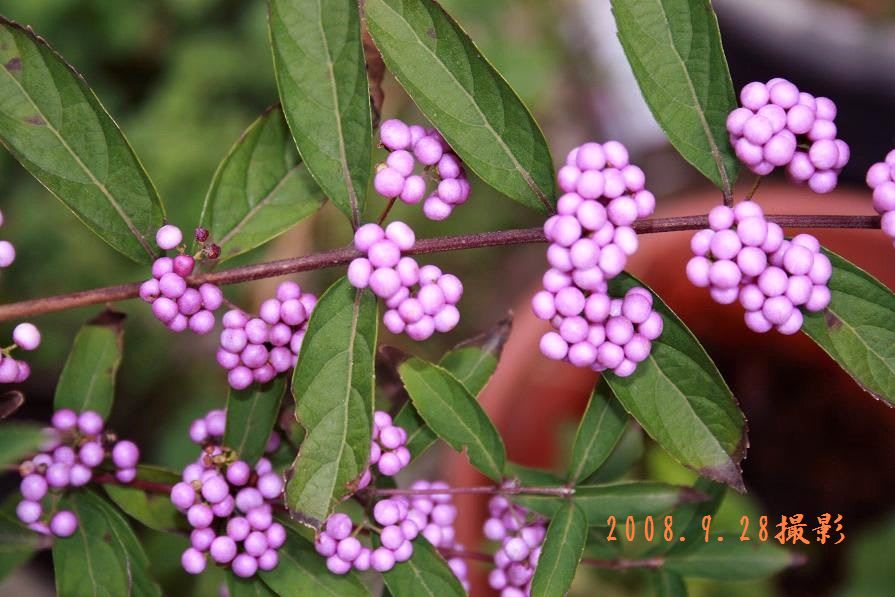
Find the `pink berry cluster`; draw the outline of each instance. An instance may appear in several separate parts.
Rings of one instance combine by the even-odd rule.
[[[489,585],[503,597],[521,597],[530,595],[531,581],[537,566],[546,532],[547,521],[523,507],[514,504],[505,497],[497,494],[489,502],[489,517],[484,524],[483,530],[486,537],[493,541],[500,542],[501,546],[494,554],[494,568],[488,578]]]
[[[15,247],[11,242],[4,240],[0,240],[0,269],[8,267],[14,262],[16,254]],[[1,211],[0,213],[0,226],[2,226],[4,222],[4,217]]]
[[[731,304],[739,300],[745,310],[745,323],[754,332],[763,333],[775,328],[782,334],[793,334],[800,330],[803,320],[802,307],[811,312],[823,310],[829,303],[831,296],[827,285],[832,273],[831,261],[820,252],[820,244],[813,235],[801,234],[787,241],[779,225],[767,221],[760,206],[752,201],[744,201],[731,208],[719,205],[709,212],[709,228],[697,232],[691,239],[691,248],[695,256],[686,265],[687,278],[697,287],[709,287],[712,298],[720,304]]]
[[[273,519],[273,507],[281,501],[284,485],[281,475],[272,470],[271,462],[262,457],[254,467],[242,460],[238,460],[232,451],[215,443],[206,443],[198,460],[184,467],[181,481],[174,485],[170,494],[171,503],[185,514],[191,527],[190,546],[181,555],[181,563],[185,571],[191,574],[198,574],[205,570],[208,556],[216,564],[228,567],[239,577],[246,578],[253,576],[258,570],[273,570],[278,564],[278,550],[286,540],[286,527]]]
[[[354,241],[355,248],[367,255],[354,259],[348,266],[348,281],[356,288],[369,288],[379,297],[385,300],[388,309],[383,316],[383,323],[389,331],[395,334],[405,333],[414,340],[421,341],[428,339],[436,331],[444,333],[453,329],[459,321],[460,313],[456,306],[463,294],[463,286],[459,278],[451,274],[445,274],[437,267],[431,264],[420,267],[413,257],[402,256],[402,252],[412,249],[415,243],[414,231],[404,222],[396,221],[391,223],[383,230],[379,225],[371,223],[359,227],[355,234]]]
[[[604,292],[596,292],[587,296],[579,289],[571,286],[562,288],[554,296],[543,290],[532,299],[536,316],[551,321],[557,331],[549,331],[541,337],[540,350],[546,357],[556,360],[564,360],[578,367],[589,367],[596,371],[610,370],[620,377],[626,377],[634,373],[638,364],[650,356],[653,341],[660,336],[663,329],[663,321],[660,314],[653,310],[652,293],[641,287],[630,288],[622,298],[613,298]]]
[[[836,187],[839,173],[849,160],[850,154],[849,146],[837,136],[837,128],[834,122],[837,111],[835,103],[827,97],[817,97],[799,90],[793,83],[781,78],[774,78],[766,83],[754,82],[747,84],[740,92],[741,107],[732,111],[727,118],[727,129],[737,156],[750,170],[759,175],[768,175],[777,167],[786,167],[788,175],[796,182],[805,183],[816,193],[828,193]]]
[[[632,289],[622,298],[609,297],[607,282],[623,271],[628,259],[638,248],[637,234],[631,226],[637,219],[651,215],[655,208],[655,196],[645,188],[645,175],[639,167],[630,164],[627,149],[620,143],[612,141],[603,144],[589,142],[573,149],[557,175],[559,185],[565,193],[557,202],[557,214],[545,221],[544,230],[549,243],[547,257],[550,267],[542,279],[543,289],[531,299],[535,316],[552,322],[554,330],[544,335],[540,344],[542,353],[549,358],[600,371],[609,369],[621,376],[633,374],[637,364],[648,357],[652,342],[662,331],[662,317],[652,310],[652,295],[642,288]]]
[[[115,475],[121,483],[128,483],[134,480],[139,459],[139,450],[133,442],[125,440],[117,440],[113,434],[103,433],[104,420],[96,411],[84,411],[78,414],[69,409],[60,409],[55,412],[51,420],[52,427],[47,429],[48,441],[41,453],[19,464],[19,471],[22,477],[20,491],[23,499],[16,507],[17,517],[31,529],[42,534],[69,537],[77,530],[78,520],[73,512],[65,510],[56,511],[48,521],[42,521],[44,500],[51,491],[57,492],[86,485],[93,478],[93,470],[103,464],[109,455],[116,470]]]
[[[895,239],[895,149],[887,154],[885,161],[873,164],[868,171],[866,177],[866,182],[873,192],[873,207],[881,216],[881,229],[890,237]]]
[[[373,520],[380,526],[379,537],[380,546],[375,548],[364,546],[356,536],[363,528],[356,528],[348,515],[341,513],[334,514],[327,519],[323,531],[318,534],[315,543],[316,552],[327,558],[327,569],[336,574],[345,574],[353,568],[362,571],[371,569],[381,572],[388,572],[397,564],[409,560],[413,553],[413,542],[420,534],[436,548],[455,549],[453,525],[458,515],[450,494],[400,496],[379,500],[373,508]],[[465,564],[460,558],[452,558],[448,563],[460,581],[468,588],[467,571]],[[411,490],[447,489],[447,483],[418,481],[411,486]]]
[[[231,387],[238,390],[245,389],[254,382],[265,383],[271,380],[278,374],[290,370],[295,366],[311,314],[317,302],[316,295],[304,292],[296,282],[288,281],[279,284],[274,298],[267,299],[260,305],[258,317],[251,317],[239,309],[229,310],[222,319],[224,328],[220,337],[220,347],[217,353],[217,361],[228,373],[228,381]]]
[[[0,353],[0,383],[21,383],[27,380],[31,372],[30,366],[25,361],[16,359],[9,354],[13,348],[20,348],[27,351],[35,350],[41,344],[41,334],[36,326],[27,322],[16,325],[13,332],[14,347]]]
[[[377,165],[373,186],[379,194],[390,199],[398,198],[406,204],[414,205],[419,203],[427,193],[427,183],[423,176],[415,173],[418,161],[426,170],[432,172],[437,184],[423,204],[423,212],[430,220],[445,220],[455,207],[466,202],[470,192],[470,186],[462,163],[443,138],[435,129],[414,125],[408,125],[397,118],[384,121],[380,127],[380,141],[390,152],[384,163]]]
[[[411,454],[406,446],[407,440],[407,434],[405,429],[394,424],[391,416],[384,411],[375,411],[369,463],[371,467],[375,464],[380,474],[386,476],[394,476],[411,462]],[[363,489],[369,485],[372,479],[372,474],[369,467],[362,477],[358,485],[358,489]]]
[[[141,299],[151,304],[154,316],[172,331],[181,332],[188,328],[199,335],[207,334],[214,328],[215,322],[214,312],[220,307],[223,301],[223,294],[218,286],[208,283],[203,283],[197,288],[190,287],[186,279],[193,272],[196,261],[193,257],[182,253],[172,258],[167,256],[159,257],[152,265],[152,277],[141,284],[139,292]],[[183,239],[182,230],[170,224],[162,227],[157,231],[156,240],[158,247],[166,251],[179,247]],[[197,232],[197,238],[203,235],[207,238],[207,232],[200,228]]]

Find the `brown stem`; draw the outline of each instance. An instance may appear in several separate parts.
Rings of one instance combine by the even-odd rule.
[[[658,568],[664,565],[664,559],[657,557],[652,558],[636,559],[606,559],[584,558],[581,561],[582,564],[603,569],[622,570],[636,568]],[[439,553],[446,558],[458,558],[489,563],[493,563],[493,555],[485,553],[458,549],[438,548]]]
[[[471,487],[428,488],[424,489],[393,489],[373,488],[369,492],[377,496],[396,496],[462,494],[483,494],[492,495],[496,494],[507,495],[549,495],[563,497],[574,495],[576,489],[568,487],[552,487],[476,486]]]
[[[190,279],[191,284],[209,282],[221,285],[233,284],[295,273],[344,265],[361,254],[349,246],[316,254],[268,262],[197,275]],[[138,296],[139,282],[23,301],[0,306],[0,321],[22,318],[52,312],[134,298]],[[424,254],[499,246],[546,242],[541,228],[530,228],[421,239],[407,254]],[[767,219],[785,227],[822,228],[880,229],[880,216],[822,215],[770,215]],[[707,226],[707,215],[695,215],[650,219],[635,222],[633,227],[639,234],[646,234],[701,229]]]

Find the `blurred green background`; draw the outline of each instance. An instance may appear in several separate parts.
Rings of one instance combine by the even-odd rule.
[[[233,141],[277,97],[266,34],[266,5],[260,0],[0,0],[0,14],[35,28],[83,74],[129,138],[166,203],[170,220],[187,230],[195,226],[211,175]],[[606,0],[446,0],[441,3],[457,18],[533,110],[553,147],[556,161],[583,139],[612,135],[625,140],[649,173],[657,196],[701,184],[667,147],[644,108],[617,47]],[[226,396],[225,375],[214,363],[216,336],[172,335],[152,318],[147,305],[132,300],[115,306],[128,314],[125,357],[119,378],[119,397],[110,426],[144,446],[143,460],[178,468],[195,455],[185,433],[189,421],[213,407],[223,407]],[[0,237],[13,241],[19,254],[13,267],[0,272],[0,295],[5,302],[139,280],[148,273],[117,254],[84,227],[4,152],[0,152],[0,206],[6,219]],[[492,325],[537,280],[542,248],[519,247],[432,257],[432,261],[461,276],[467,290],[461,327],[412,350],[433,358],[453,344]],[[825,71],[788,63],[783,49],[755,50],[757,31],[725,18],[761,2],[716,2],[736,84],[769,70],[800,66],[804,78],[853,93],[855,106],[891,106],[892,85],[866,93],[867,82],[841,77],[836,65]],[[101,309],[94,307],[36,318],[45,338],[40,350],[28,357],[34,372],[23,389],[29,399],[20,416],[43,419],[49,416],[55,382],[77,328]],[[473,199],[442,224],[426,221],[418,209],[399,204],[394,215],[413,224],[419,237],[539,225],[539,217],[476,184]],[[845,579],[825,592],[853,595],[890,595],[895,582],[886,556],[895,544],[895,521],[888,519],[849,539]],[[345,245],[351,233],[342,215],[329,206],[277,241],[231,263],[259,261]],[[209,573],[193,588],[178,569],[176,540],[151,534],[147,546],[169,594],[215,594],[218,580]],[[638,575],[587,571],[578,577],[575,594],[632,595],[646,592]],[[778,10],[856,10],[847,13],[879,30],[893,13],[892,2],[855,1],[841,5],[823,2],[779,3]],[[692,595],[801,594],[800,586],[770,584],[692,583]],[[892,140],[862,114],[842,123],[862,153],[880,155]],[[44,556],[23,573],[0,585],[0,594],[12,594],[13,587],[26,588],[28,595],[52,592]],[[649,445],[641,471],[658,478],[687,482],[692,478]],[[229,299],[249,309],[270,293],[276,280],[225,288]],[[392,79],[387,79],[384,117],[420,118]],[[307,289],[320,294],[340,272],[324,271],[296,277]],[[735,495],[724,508],[735,526],[741,514],[757,511],[752,499]],[[384,202],[370,194],[368,218],[376,217]],[[9,338],[13,323],[0,323],[0,338]],[[4,493],[14,487],[15,478],[3,478]],[[859,180],[858,170],[845,172],[847,180]],[[386,342],[406,346],[402,340],[389,337]]]

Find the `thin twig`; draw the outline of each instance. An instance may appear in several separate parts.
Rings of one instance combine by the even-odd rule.
[[[470,487],[429,488],[421,489],[400,489],[372,488],[369,492],[376,496],[411,496],[473,494],[500,495],[548,495],[562,497],[574,495],[576,489],[568,487],[526,487],[508,486],[504,487],[498,486],[475,486]]]
[[[623,570],[637,568],[658,568],[664,565],[664,559],[657,557],[637,559],[607,559],[585,558],[581,559],[582,564],[602,569]],[[438,548],[439,553],[446,558],[458,558],[489,563],[493,563],[493,555],[485,553],[460,549]]]
[[[209,282],[221,285],[234,284],[302,272],[345,265],[361,254],[349,246],[316,254],[251,265],[197,275],[190,279],[191,284]],[[75,308],[135,298],[139,292],[139,282],[23,301],[0,306],[0,321],[4,321]],[[478,248],[547,242],[540,227],[421,239],[407,254],[413,255],[446,252]],[[770,215],[767,219],[785,227],[820,228],[880,229],[880,216],[824,215]],[[647,234],[701,229],[708,225],[706,214],[650,219],[635,222],[633,227],[639,234]]]

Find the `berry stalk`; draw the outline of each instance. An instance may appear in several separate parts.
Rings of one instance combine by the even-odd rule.
[[[345,265],[362,254],[351,246],[310,255],[262,263],[193,276],[187,280],[191,286],[206,283],[226,285]],[[98,304],[120,301],[139,297],[140,283],[105,287],[0,305],[0,321],[5,321]],[[542,229],[538,227],[430,238],[418,240],[408,254],[413,255],[445,252],[479,248],[546,242]],[[767,219],[784,227],[840,229],[880,229],[880,217],[868,215],[768,215]],[[638,234],[647,234],[701,229],[708,225],[708,215],[693,215],[662,218],[654,218],[635,222],[632,227]]]

